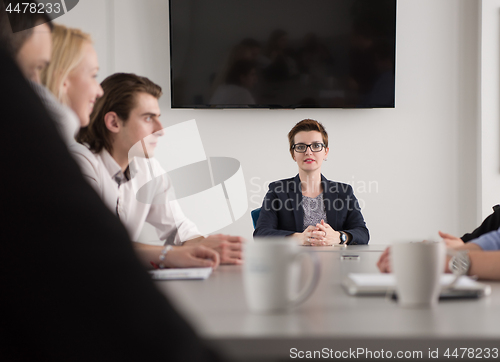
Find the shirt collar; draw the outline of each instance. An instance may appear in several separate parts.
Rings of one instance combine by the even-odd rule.
[[[118,173],[121,172],[121,168],[111,155],[109,153],[106,149],[102,149],[101,156],[103,163],[109,174],[113,176]]]
[[[120,184],[126,182],[130,180],[130,170],[128,166],[124,173],[121,168],[118,164],[105,148],[101,153],[101,158],[105,167],[115,182],[117,182],[120,187]]]

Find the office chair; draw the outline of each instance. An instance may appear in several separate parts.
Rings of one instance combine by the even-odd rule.
[[[257,222],[258,219],[260,214],[261,208],[258,208],[251,211],[251,215],[253,223],[254,229],[255,229]]]

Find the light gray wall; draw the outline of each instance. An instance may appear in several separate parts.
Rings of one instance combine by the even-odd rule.
[[[480,169],[481,195],[480,206],[483,214],[491,212],[489,201],[496,199],[498,204],[500,185],[500,103],[500,8],[500,0],[483,0],[481,11],[481,82],[480,125],[480,159],[481,165]]]
[[[162,122],[166,126],[196,118],[207,156],[231,156],[241,161],[248,188],[249,207],[248,214],[221,232],[250,236],[253,230],[249,210],[259,207],[268,182],[296,175],[297,167],[289,155],[286,135],[294,124],[304,118],[318,119],[326,126],[330,137],[330,156],[322,170],[327,178],[353,184],[356,195],[364,205],[363,213],[371,234],[371,243],[383,243],[436,236],[439,229],[459,235],[475,227],[480,220],[482,205],[493,206],[499,199],[482,199],[479,151],[479,58],[480,0],[398,0],[397,38],[396,108],[367,110],[340,109],[288,110],[171,110],[169,88],[168,2],[164,0],[85,0],[60,20],[67,25],[80,27],[93,35],[102,66],[101,79],[113,72],[132,72],[149,77],[162,86],[165,92],[160,104],[162,108]],[[149,229],[144,232],[144,239],[155,238]],[[159,154],[159,161],[168,156]]]

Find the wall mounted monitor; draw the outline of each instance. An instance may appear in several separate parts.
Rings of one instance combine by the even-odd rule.
[[[171,95],[173,108],[393,108],[395,103],[396,0],[170,0]]]

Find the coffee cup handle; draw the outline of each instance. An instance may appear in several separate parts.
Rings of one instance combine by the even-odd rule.
[[[313,271],[302,289],[295,298],[290,301],[290,304],[294,305],[298,305],[304,302],[312,293],[315,289],[319,281],[320,273],[320,264],[319,259],[316,253],[312,253],[300,252],[294,257],[296,262],[305,257],[311,261],[313,265]]]

